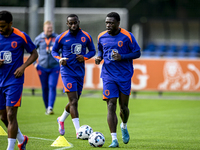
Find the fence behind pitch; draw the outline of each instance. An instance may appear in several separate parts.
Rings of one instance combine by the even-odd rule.
[[[105,19],[107,14],[113,11],[118,12],[121,17],[120,26],[121,27],[127,29],[128,27],[128,10],[125,8],[73,8],[63,7],[61,8],[54,8],[54,12],[55,16],[54,20],[55,22],[54,24],[55,32],[59,34],[67,30],[66,19],[68,15],[73,13],[78,15],[80,20],[80,27],[84,30],[91,34],[92,38],[96,46],[97,41],[97,37],[99,33],[105,30]],[[29,8],[23,7],[0,7],[0,10],[6,10],[10,11],[13,15],[14,20],[13,21],[13,27],[15,27],[29,34],[30,27],[29,22]],[[44,8],[42,7],[43,8],[38,8],[38,21],[37,19],[38,24],[38,28],[37,35],[41,32],[43,31],[44,13]],[[30,37],[32,37],[31,34]]]

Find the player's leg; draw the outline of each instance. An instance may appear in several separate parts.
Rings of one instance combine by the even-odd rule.
[[[126,144],[128,143],[130,138],[129,135],[127,127],[127,124],[129,116],[129,110],[128,105],[129,99],[129,95],[126,95],[121,92],[120,91],[119,101],[120,111],[120,115],[122,122],[120,125],[122,133],[122,138],[124,143]]]
[[[7,127],[8,127],[8,123],[6,109],[2,109],[4,110],[0,110],[0,117],[2,121],[5,125]],[[14,148],[16,139],[8,139],[8,149],[10,149]],[[18,133],[17,134],[18,136]]]
[[[119,101],[120,111],[120,115],[122,122],[120,125],[120,126],[122,133],[122,139],[125,144],[127,144],[129,142],[130,138],[127,127],[127,124],[129,116],[129,110],[128,105],[129,101],[129,97],[131,89],[131,81],[127,81],[129,82],[125,82],[119,83],[120,92],[119,93]]]
[[[128,106],[129,100],[129,95],[126,95],[121,92],[119,94],[119,100],[120,112],[120,116],[123,123],[126,124],[128,122],[129,114],[129,110]]]
[[[13,147],[17,137],[18,143],[18,147],[21,149],[19,150],[24,150],[28,141],[28,137],[23,135],[19,129],[18,127],[17,118],[17,111],[19,106],[20,108],[21,104],[21,100],[22,94],[23,86],[22,84],[20,85],[12,85],[5,88],[4,92],[6,100],[6,109],[7,113],[8,127],[8,147]]]
[[[6,102],[6,108],[8,124],[7,129],[8,127],[8,145],[7,149],[14,149],[14,148],[16,141],[17,133],[18,129],[17,114],[18,107],[21,105],[21,97],[23,86],[21,85],[13,85],[5,88],[4,91]]]
[[[68,103],[65,108],[61,116],[57,118],[57,121],[59,125],[59,131],[61,135],[64,135],[65,131],[64,126],[64,122],[70,114],[70,103]],[[78,100],[80,96],[79,94],[78,98]]]
[[[107,116],[107,120],[109,127],[111,133],[116,133],[116,129],[118,121],[116,113],[116,109],[117,105],[116,107],[117,102],[117,98],[110,98],[112,99],[108,99],[107,102],[107,109],[108,111]]]
[[[18,126],[17,138],[16,138],[18,141],[18,146],[20,150],[24,150],[26,147],[27,142],[28,144],[28,137],[22,134]]]
[[[25,139],[27,144],[28,137],[23,135],[18,127],[17,137],[16,138],[18,142],[18,145],[22,144],[21,145],[25,143]],[[0,115],[2,122],[6,125],[4,126],[8,127],[8,123],[6,109],[2,109],[4,110],[0,110]],[[13,142],[9,142],[8,146],[9,144],[9,148],[11,148],[15,145],[14,144],[10,144]]]
[[[106,80],[103,79],[103,101],[104,99],[107,103],[107,109],[108,111],[107,116],[107,120],[111,135],[112,139],[112,143],[108,146],[111,147],[119,147],[119,144],[117,138],[117,125],[118,121],[116,113],[117,101],[117,99],[119,95],[119,91],[117,86],[115,82],[114,81],[110,81]]]
[[[8,125],[7,115],[6,108],[6,100],[4,96],[4,88],[1,88],[0,86],[0,117],[1,121],[5,124],[6,128]]]
[[[59,125],[59,131],[61,135],[64,135],[65,131],[64,126],[64,122],[67,117],[71,114],[72,120],[74,124],[76,131],[78,130],[80,126],[79,125],[79,119],[75,117],[78,117],[78,108],[77,110],[79,96],[78,92],[77,92],[79,88],[78,88],[77,84],[77,79],[73,77],[69,76],[62,77],[63,85],[64,85],[63,92],[68,94],[69,103],[66,106],[64,110],[64,111],[61,116],[57,118],[57,121]],[[83,85],[83,80],[82,83]],[[71,106],[72,104],[72,108]]]
[[[110,131],[112,138],[112,142],[110,146],[108,147],[119,147],[118,141],[117,138],[117,127],[118,121],[116,113],[117,98],[111,98],[107,100],[107,109],[108,111],[107,116],[107,120]]]
[[[78,110],[78,96],[76,91],[72,92],[67,92],[67,93],[69,100],[69,104],[70,108],[69,106],[69,111],[73,120],[73,118],[78,118],[79,116],[77,108]]]
[[[5,124],[6,128],[8,126],[8,122],[7,117],[6,109],[0,109],[0,117],[1,121]]]
[[[72,92],[68,92],[67,94],[69,99],[70,108],[70,111],[69,111],[71,115],[72,119],[76,132],[77,133],[79,128],[80,128],[79,120],[78,105],[78,95],[76,91]]]
[[[15,144],[17,135],[18,128],[17,117],[17,113],[18,107],[16,107],[6,106],[7,115],[8,123],[8,145],[7,149],[14,149]]]
[[[48,81],[49,75],[47,71],[46,72],[45,68],[42,68],[42,67],[38,65],[37,67],[37,71],[39,76],[42,88],[42,95],[46,110],[48,107],[48,92],[49,94]]]
[[[72,119],[76,132],[77,133],[80,126],[79,121],[79,117],[77,105],[78,105],[78,98],[76,90],[75,92],[68,92],[67,94],[69,99],[69,103],[66,106],[61,116],[57,118],[57,121],[59,125],[59,132],[62,136],[63,135],[65,134],[64,123],[65,119],[69,116],[70,113],[72,118]],[[77,98],[73,98],[76,97],[77,97]]]
[[[57,120],[59,128],[59,133],[62,135],[66,134],[65,133],[64,124],[64,122],[70,114],[70,104],[68,101],[68,103],[64,109],[64,110],[61,116],[57,118]]]
[[[48,83],[48,87],[49,85],[48,90],[49,88],[48,95],[49,95],[48,98],[49,96],[48,103],[48,108],[47,113],[50,114],[54,114],[53,109],[54,104],[56,99],[56,89],[58,81],[59,75],[59,71],[60,67],[58,66],[59,67],[52,68],[49,74]]]
[[[58,126],[59,124],[59,132],[62,136],[63,135],[65,134],[64,123],[64,122],[70,114],[69,110],[70,106],[70,104],[68,103],[65,108],[61,116],[57,118]]]
[[[76,82],[77,89],[74,89],[74,91],[77,91],[72,95],[71,96],[71,97],[75,103],[73,104],[70,101],[70,112],[72,119],[76,132],[76,136],[77,140],[79,138],[78,135],[78,131],[80,127],[79,119],[78,106],[78,101],[82,92],[83,86],[83,81],[84,79],[80,77],[79,78],[75,78]],[[74,109],[72,108],[72,104],[73,106],[74,104]],[[74,111],[73,113],[72,110]],[[74,85],[75,87],[75,84]],[[68,96],[69,98],[69,95]]]
[[[78,131],[80,127],[79,119],[78,106],[78,101],[81,95],[83,88],[83,81],[85,79],[80,77],[75,79],[77,84],[77,89],[73,89],[77,91],[76,92],[75,94],[77,94],[71,97],[75,97],[73,98],[77,99],[75,106],[76,107],[74,115],[72,115],[71,108],[71,102],[70,105],[70,111],[72,119],[76,132],[76,136],[77,140],[79,138],[78,135]]]
[[[61,119],[64,121],[68,116],[70,113],[70,103],[68,102],[61,117],[59,118]],[[78,94],[78,101],[79,99],[81,94],[82,93]],[[63,118],[64,119],[62,119],[62,118]]]

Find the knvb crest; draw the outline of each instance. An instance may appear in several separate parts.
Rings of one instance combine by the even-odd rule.
[[[12,48],[16,48],[17,46],[17,42],[16,41],[12,41],[11,44],[11,45]]]
[[[0,53],[1,59],[5,60],[4,61],[4,64],[8,64],[12,62],[12,53],[9,51],[1,51]]]
[[[74,43],[76,44],[72,44],[71,47],[71,53],[74,54],[81,54],[82,50],[82,45],[79,43]]]

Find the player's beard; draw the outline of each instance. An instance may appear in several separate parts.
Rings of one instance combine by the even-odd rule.
[[[70,33],[74,34],[75,36],[77,34],[80,29],[79,30],[79,25],[75,30],[71,29],[70,28]]]
[[[1,31],[0,34],[6,37],[8,37],[11,33],[12,35],[13,29],[12,28],[8,28],[4,31]]]

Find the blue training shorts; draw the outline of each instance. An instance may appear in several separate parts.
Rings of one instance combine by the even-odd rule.
[[[81,95],[83,87],[84,78],[82,77],[65,76],[62,76],[62,80],[64,88],[63,89],[63,93],[68,92],[72,92],[77,91],[78,95]]]
[[[118,99],[119,95],[119,92],[121,92],[126,95],[130,95],[131,91],[131,80],[130,80],[126,82],[118,82],[109,80],[103,79],[103,98],[104,100],[117,97]]]
[[[21,100],[23,88],[23,84],[19,84],[21,85],[11,85],[4,87],[0,87],[0,110],[5,109],[6,109],[6,106],[18,107],[21,106]]]

